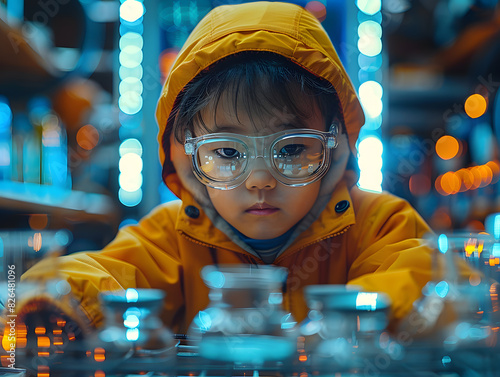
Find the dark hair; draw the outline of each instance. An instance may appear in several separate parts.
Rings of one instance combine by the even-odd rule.
[[[253,124],[256,118],[263,116],[274,116],[278,113],[285,119],[290,116],[300,121],[292,124],[300,124],[311,115],[316,103],[325,121],[325,129],[327,131],[335,115],[343,125],[344,121],[339,99],[337,94],[331,83],[314,75],[303,68],[280,55],[268,52],[242,52],[230,56],[219,61],[203,71],[185,87],[177,99],[169,119],[174,120],[173,131],[177,140],[182,143],[188,128],[194,135],[194,124],[199,125],[208,132],[216,131],[207,126],[202,116],[201,111],[209,106],[213,109],[214,125],[217,106],[222,98],[226,99],[233,109],[238,120],[238,109],[243,108]]]

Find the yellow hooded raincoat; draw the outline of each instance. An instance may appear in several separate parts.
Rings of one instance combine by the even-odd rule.
[[[135,287],[163,289],[167,294],[163,319],[175,332],[185,332],[195,314],[208,305],[208,289],[201,280],[200,271],[204,265],[234,263],[263,263],[250,248],[237,239],[210,204],[205,188],[193,177],[189,158],[171,135],[170,112],[179,93],[196,75],[223,57],[243,51],[268,51],[283,55],[309,71],[331,82],[339,95],[347,130],[334,154],[331,170],[323,179],[318,202],[295,231],[290,242],[281,251],[273,264],[290,269],[282,305],[300,321],[306,316],[307,309],[303,296],[303,287],[312,284],[360,284],[365,290],[386,292],[392,300],[392,317],[397,320],[408,314],[414,301],[421,295],[421,289],[430,278],[431,263],[429,250],[420,243],[419,238],[429,231],[428,226],[407,202],[389,194],[377,194],[360,191],[345,171],[347,156],[355,151],[355,144],[364,116],[353,87],[326,33],[318,21],[301,7],[289,4],[260,2],[218,7],[208,14],[199,24],[186,42],[172,68],[158,103],[157,116],[159,127],[160,158],[163,165],[163,178],[168,186],[180,199],[157,207],[137,225],[122,228],[116,238],[103,251],[78,253],[60,258],[59,271],[69,282],[83,309],[96,325],[103,319],[96,296],[100,291]],[[44,271],[43,263],[27,273],[26,278]]]

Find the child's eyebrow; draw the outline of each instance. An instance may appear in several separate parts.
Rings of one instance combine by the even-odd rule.
[[[248,129],[243,125],[224,124],[220,125],[216,124],[214,127],[210,127],[209,132],[214,133],[220,133],[224,132],[233,133],[244,133]],[[296,120],[289,122],[272,125],[271,124],[268,126],[270,130],[277,132],[289,128],[295,129],[304,128],[308,128],[306,124],[300,119],[296,119]]]

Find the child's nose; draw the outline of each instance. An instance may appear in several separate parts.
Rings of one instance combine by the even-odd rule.
[[[276,180],[269,171],[263,159],[264,158],[257,158],[254,163],[253,168],[249,176],[245,182],[246,188],[250,190],[253,189],[266,189],[270,190],[275,188],[277,184]]]

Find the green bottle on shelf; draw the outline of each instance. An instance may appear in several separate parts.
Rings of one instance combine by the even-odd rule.
[[[33,129],[31,136],[25,141],[23,161],[24,163],[23,173],[25,182],[45,184],[63,188],[71,188],[71,181],[68,166],[68,157],[67,138],[66,131],[62,124],[61,120],[52,109],[49,100],[43,97],[38,97],[31,100],[29,106],[29,116]]]

